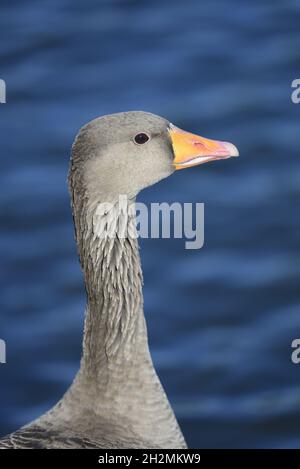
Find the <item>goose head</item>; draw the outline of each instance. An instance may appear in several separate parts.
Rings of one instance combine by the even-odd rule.
[[[223,142],[207,139],[182,130],[163,118],[150,113],[138,111],[113,114],[98,118],[90,122],[81,129],[74,143],[72,151],[72,165],[81,172],[85,188],[99,200],[115,200],[121,194],[133,198],[143,189],[169,176],[176,170],[182,169],[215,160],[238,156],[238,151],[235,146],[227,142]]]

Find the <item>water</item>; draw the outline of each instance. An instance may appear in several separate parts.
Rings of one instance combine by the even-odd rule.
[[[77,259],[66,182],[70,145],[79,127],[96,116],[124,110],[142,109],[162,115],[181,127],[208,137],[232,141],[240,150],[240,158],[182,171],[142,193],[139,200],[148,201],[205,202],[205,247],[199,251],[186,251],[182,240],[141,240],[145,283],[145,307],[154,361],[190,447],[300,447],[300,367],[290,361],[292,339],[300,337],[299,294],[300,265],[299,218],[300,190],[299,141],[299,105],[291,104],[291,80],[299,77],[300,43],[300,1],[292,0],[283,2],[272,0],[240,2],[236,0],[171,2],[49,0],[42,2],[8,2],[1,6],[0,75],[7,83],[7,104],[0,106],[1,158],[0,244],[1,258],[1,304],[0,337],[7,342],[7,365],[0,365],[0,435],[5,434],[36,417],[54,404],[69,385],[77,369],[81,351],[84,298],[82,279]]]

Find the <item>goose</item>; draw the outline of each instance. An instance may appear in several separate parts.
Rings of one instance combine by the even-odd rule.
[[[137,237],[133,235],[135,227],[135,215],[133,210],[117,210],[119,195],[125,195],[132,204],[141,190],[171,175],[174,171],[215,160],[238,156],[238,149],[231,143],[211,140],[183,131],[164,118],[144,111],[130,111],[98,117],[81,128],[73,143],[68,181],[79,257],[85,282],[87,301],[83,339],[83,351],[79,370],[67,392],[53,408],[34,421],[0,440],[0,449],[41,448],[108,448],[153,448],[178,449],[187,447],[184,437],[154,368],[149,350],[143,307],[142,284],[142,274]],[[121,226],[128,228],[123,237],[116,230]]]

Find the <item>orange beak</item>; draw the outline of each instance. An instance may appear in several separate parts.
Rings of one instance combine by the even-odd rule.
[[[216,160],[239,156],[239,153],[236,147],[231,143],[212,140],[204,138],[182,130],[176,127],[172,124],[169,125],[169,133],[171,138],[174,154],[174,158],[173,162],[176,170],[185,168],[197,165]]]

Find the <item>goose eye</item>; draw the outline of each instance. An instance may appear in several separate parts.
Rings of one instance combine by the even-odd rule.
[[[149,136],[145,133],[140,133],[138,134],[134,137],[134,141],[135,143],[140,145],[145,143],[149,140]]]

